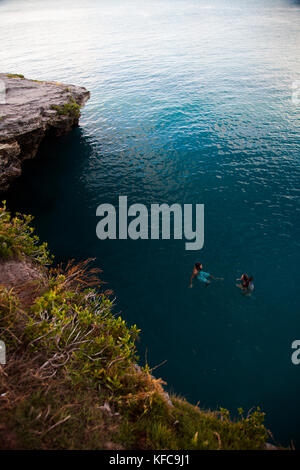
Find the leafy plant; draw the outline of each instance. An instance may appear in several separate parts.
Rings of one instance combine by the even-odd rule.
[[[80,107],[73,98],[67,103],[62,104],[64,105],[52,105],[52,109],[56,111],[58,115],[69,115],[77,119],[79,119],[80,115]]]
[[[29,215],[16,214],[13,218],[8,210],[7,210],[5,201],[3,201],[3,205],[0,209],[0,258],[7,259],[12,257],[23,258],[26,256],[30,257],[32,261],[43,265],[47,265],[51,264],[52,260],[47,248],[47,243],[40,244],[39,237],[33,234],[34,229],[31,225],[33,217]]]

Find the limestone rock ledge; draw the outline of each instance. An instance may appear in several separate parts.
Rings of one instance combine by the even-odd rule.
[[[78,124],[80,113],[80,109],[90,97],[89,91],[82,87],[53,82],[44,82],[26,79],[22,76],[0,73],[0,192],[8,189],[12,181],[21,174],[23,160],[35,157],[42,140],[49,135],[57,136],[65,134]]]

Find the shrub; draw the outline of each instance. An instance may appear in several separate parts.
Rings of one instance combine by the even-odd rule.
[[[64,105],[52,105],[52,109],[56,111],[58,115],[69,115],[75,118],[75,119],[79,119],[80,115],[80,107],[73,98],[67,103],[62,104]]]
[[[23,79],[25,78],[24,75],[20,74],[15,74],[7,73],[6,76],[10,78],[19,78]]]
[[[16,214],[13,218],[8,210],[7,212],[5,200],[2,207],[0,207],[0,258],[5,259],[12,257],[21,258],[27,256],[31,258],[33,262],[43,265],[47,265],[51,264],[52,260],[47,248],[47,243],[40,244],[38,236],[33,234],[34,228],[30,225],[33,219],[33,217],[29,215]]]

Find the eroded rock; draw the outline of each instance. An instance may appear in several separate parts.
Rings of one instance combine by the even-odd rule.
[[[30,158],[34,158],[43,139],[49,134],[57,136],[67,133],[78,124],[81,108],[89,98],[90,94],[85,88],[53,82],[40,82],[6,74],[0,74],[1,93],[0,100],[0,191],[7,190],[11,182],[21,174],[22,160]]]
[[[32,263],[30,259],[18,260],[20,259],[10,259],[6,260],[0,260],[0,285],[4,286],[9,290],[13,289],[13,291],[17,296],[24,307],[30,306],[34,301],[48,286],[48,279],[43,268]]]

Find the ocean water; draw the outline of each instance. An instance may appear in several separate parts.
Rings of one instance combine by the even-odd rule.
[[[300,338],[299,283],[299,179],[300,55],[300,2],[288,0],[121,0],[54,1],[13,0],[0,2],[1,71],[21,73],[28,77],[83,85],[91,91],[91,98],[82,112],[81,125],[70,134],[44,145],[39,160],[26,164],[23,176],[13,187],[7,198],[10,209],[33,213],[37,232],[43,240],[47,240],[58,261],[95,257],[97,266],[103,269],[102,277],[114,291],[116,297],[115,312],[121,312],[129,324],[136,323],[142,332],[138,346],[142,365],[147,360],[152,367],[168,361],[154,372],[168,382],[167,388],[206,408],[227,407],[234,415],[239,406],[247,410],[259,404],[266,413],[266,422],[277,442],[287,445],[292,438],[300,447],[300,367],[291,363],[291,342]],[[96,236],[96,207],[102,203],[117,204],[119,195],[128,195],[128,203],[203,203],[205,207],[205,244],[200,252],[186,251],[183,240],[98,240]],[[195,261],[202,261],[205,270],[225,279],[206,288],[195,281],[193,289],[188,289],[189,278]],[[235,286],[235,279],[245,271],[255,276],[255,293],[246,299]]]

